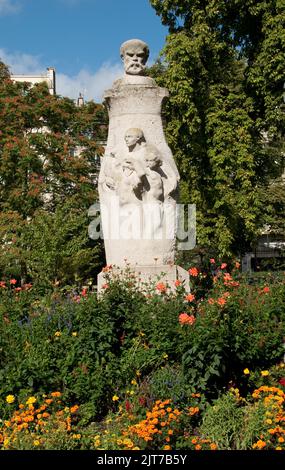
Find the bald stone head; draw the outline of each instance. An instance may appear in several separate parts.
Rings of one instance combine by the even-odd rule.
[[[138,39],[132,39],[127,41],[122,44],[120,50],[120,54],[124,64],[125,73],[129,75],[144,75],[145,66],[149,56],[149,50],[148,46],[145,42]]]

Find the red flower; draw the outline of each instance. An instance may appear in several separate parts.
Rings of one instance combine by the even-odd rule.
[[[11,285],[15,285],[17,282],[17,280],[15,279],[11,279],[10,282]]]
[[[282,377],[278,382],[279,384],[285,387],[285,377]]]
[[[138,399],[140,405],[143,406],[147,405],[146,404],[146,399],[143,397],[139,397],[139,401]]]
[[[192,294],[188,294],[185,298],[186,301],[191,302],[195,299],[195,296]]]
[[[125,408],[128,413],[130,411],[132,407],[131,408],[131,404],[129,400],[126,400],[125,404]]]
[[[270,292],[270,288],[267,286],[263,288],[263,292],[265,293],[269,293]]]
[[[218,298],[217,303],[221,306],[222,306],[226,304],[226,299],[221,297],[222,298]]]
[[[166,292],[167,288],[165,284],[161,282],[162,283],[158,283],[156,286],[156,290],[158,290],[160,292]]]
[[[175,287],[179,287],[182,283],[180,280],[176,280],[174,284],[175,284]]]
[[[0,286],[1,288],[5,288],[6,286],[5,281],[0,281]]]
[[[191,276],[196,277],[198,276],[199,272],[197,268],[195,266],[194,268],[190,268],[188,271]]]
[[[215,304],[215,300],[213,298],[209,298],[208,301],[209,304],[211,305]]]
[[[85,288],[83,288],[81,292],[81,296],[84,297],[88,296],[87,295],[87,289]]]

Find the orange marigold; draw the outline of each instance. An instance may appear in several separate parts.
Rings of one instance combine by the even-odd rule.
[[[79,409],[79,406],[78,405],[74,405],[74,406],[70,408],[70,413],[74,413],[78,411],[77,410]]]

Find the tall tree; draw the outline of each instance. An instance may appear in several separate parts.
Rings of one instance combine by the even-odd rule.
[[[169,34],[164,48],[165,72],[157,79],[170,90],[170,99],[166,108],[166,132],[182,176],[182,202],[197,203],[197,236],[199,246],[222,256],[245,251],[257,234],[257,228],[261,222],[262,203],[260,187],[268,185],[273,176],[280,176],[285,124],[282,102],[285,62],[285,6],[283,1],[231,0],[225,2],[221,0],[150,0],[151,5],[155,8],[163,23],[169,27]]]
[[[10,78],[10,75],[8,67],[1,61],[1,58],[0,60],[0,80],[4,80]]]
[[[96,183],[98,156],[102,150],[100,143],[105,135],[106,115],[101,105],[90,102],[78,108],[72,100],[49,94],[46,84],[42,83],[32,87],[27,83],[14,83],[6,78],[0,84],[0,241],[2,248],[0,258],[0,269],[5,275],[12,274],[48,282],[63,279],[63,265],[69,265],[68,275],[63,281],[69,282],[86,277],[98,260],[98,246],[88,239],[87,228],[88,224],[87,209],[97,198]],[[51,255],[50,246],[62,247]],[[44,224],[54,227],[49,233],[44,228]],[[47,262],[54,264],[48,267]],[[81,225],[75,221],[80,220]]]

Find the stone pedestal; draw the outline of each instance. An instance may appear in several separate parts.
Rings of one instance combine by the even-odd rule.
[[[162,282],[167,285],[170,291],[175,291],[175,281],[179,280],[185,285],[186,292],[190,292],[189,281],[189,272],[177,265],[151,265],[149,266],[134,266],[130,267],[127,276],[133,273],[135,276],[135,282],[138,288],[143,288],[144,284],[154,285],[154,287],[157,283]],[[97,286],[98,290],[98,293],[105,291],[106,283],[106,272],[101,272],[98,276]],[[108,272],[108,276],[114,276],[123,278],[124,276],[122,272],[119,268],[115,268]]]

